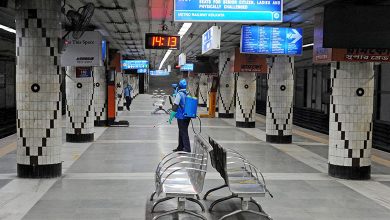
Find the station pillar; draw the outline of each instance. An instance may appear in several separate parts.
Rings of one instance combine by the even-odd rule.
[[[201,73],[199,79],[199,101],[198,105],[202,107],[207,107],[208,97],[208,76],[206,74],[202,73]]]
[[[371,150],[372,146],[373,114],[374,76],[374,72],[373,63],[362,63],[336,62],[331,64],[331,79],[332,93],[330,97],[329,150],[329,175],[340,178],[347,179],[369,179],[371,171]]]
[[[198,92],[199,79],[197,75],[193,74],[189,74],[188,78],[188,82],[187,82],[189,86],[189,89],[188,87],[190,94],[191,95],[195,97],[199,97]]]
[[[48,178],[61,176],[62,168],[60,155],[62,142],[61,113],[61,97],[60,86],[61,82],[60,61],[60,55],[58,49],[58,43],[61,36],[61,2],[58,0],[49,1],[31,0],[16,0],[15,4],[16,14],[16,57],[17,61],[16,70],[17,124],[17,173],[18,177],[27,178]]]
[[[256,73],[252,72],[240,72],[235,74],[235,79],[237,88],[236,101],[236,108],[235,112],[236,122],[236,127],[251,128],[255,128],[255,116],[254,118],[256,107]]]
[[[105,67],[103,66],[93,67],[94,79],[94,99],[93,97],[94,103],[94,117],[95,115],[94,124],[96,126],[103,126],[107,125],[107,91],[106,78]]]
[[[67,66],[66,69],[67,76],[66,79],[66,117],[67,121],[66,132],[66,141],[75,143],[90,142],[94,141],[94,99],[93,101],[94,94],[93,81],[93,77],[77,77],[76,69],[81,67],[77,67]]]
[[[219,55],[219,86],[218,93],[219,101],[218,118],[234,118],[235,106],[234,107],[235,95],[235,74],[231,71],[234,64],[234,50],[228,52],[221,52]]]
[[[293,75],[294,69],[294,58],[286,56],[277,56],[269,59],[269,69],[267,77],[268,85],[266,115],[266,141],[272,143],[292,143],[292,129],[293,103],[294,81]]]

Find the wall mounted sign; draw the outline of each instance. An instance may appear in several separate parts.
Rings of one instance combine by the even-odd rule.
[[[194,69],[194,64],[192,63],[186,63],[186,64],[181,66],[180,69],[180,71],[193,71]]]
[[[142,69],[149,68],[149,62],[146,60],[122,60],[121,62],[122,70],[133,69]]]
[[[302,29],[300,28],[292,28],[276,27],[254,26],[245,26],[247,25],[241,27],[241,53],[259,54],[278,55],[302,55],[302,42],[303,44]]]
[[[92,77],[92,68],[90,67],[76,67],[76,78],[85,78]]]
[[[269,0],[265,1],[249,0],[174,0],[174,21],[185,22],[238,22],[242,23],[265,22],[283,22],[283,0]]]
[[[213,26],[205,32],[202,36],[202,54],[206,54],[212,52],[213,50],[220,49],[221,35],[221,27],[217,26]]]
[[[174,49],[179,50],[180,48],[180,36],[178,35],[171,35],[155,33],[146,33],[145,36],[145,49]]]
[[[102,38],[99,32],[90,31],[86,31],[79,40],[73,39],[72,35],[68,35],[65,41],[64,50],[61,56],[61,66],[103,66],[103,62],[102,53],[103,55],[102,46]]]
[[[267,65],[266,58],[264,55],[250,54],[242,54],[238,48],[236,48],[235,52],[234,61],[234,65],[232,65],[233,69],[231,72],[250,72],[263,73],[267,73],[268,70]]]

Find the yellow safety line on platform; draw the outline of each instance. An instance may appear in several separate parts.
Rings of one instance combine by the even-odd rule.
[[[7,154],[15,150],[16,150],[17,144],[18,143],[15,142],[11,143],[7,145],[4,147],[0,148],[0,157],[2,157]]]

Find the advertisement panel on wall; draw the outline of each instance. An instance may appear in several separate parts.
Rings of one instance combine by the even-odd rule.
[[[241,42],[240,47],[241,53],[257,54],[278,55],[302,55],[302,46],[303,42],[302,29],[300,28],[269,27],[261,26],[252,26],[244,25],[241,29]]]
[[[283,22],[283,0],[278,0],[256,1],[252,0],[248,1],[230,0],[229,1],[223,0],[174,0],[174,21],[185,22],[238,22],[242,23],[265,22]]]
[[[241,54],[239,48],[236,48],[234,58],[234,65],[232,65],[231,73],[232,72],[250,72],[263,73],[267,73],[268,69],[267,63],[265,55],[249,54]]]
[[[202,54],[206,54],[216,49],[220,49],[221,35],[221,27],[217,26],[213,26],[205,32],[202,36]]]
[[[71,34],[66,37],[64,46],[64,50],[61,56],[61,66],[103,66],[102,49],[102,38],[99,32],[90,31],[86,31],[80,39],[73,39]]]

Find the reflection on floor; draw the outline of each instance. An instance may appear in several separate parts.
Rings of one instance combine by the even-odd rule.
[[[15,151],[0,157],[0,219],[117,219],[150,220],[155,216],[150,213],[151,203],[148,198],[154,187],[153,172],[159,160],[177,146],[177,125],[164,123],[168,118],[167,114],[151,115],[153,101],[149,95],[140,95],[133,101],[130,112],[126,111],[120,113],[120,119],[130,121],[130,128],[97,128],[95,143],[79,144],[63,143],[64,174],[62,178],[49,180],[31,180],[15,178]],[[373,219],[380,220],[390,219],[390,167],[377,163],[373,163],[373,179],[369,181],[347,181],[331,178],[326,174],[327,164],[327,145],[303,136],[295,135],[291,145],[268,144],[264,140],[265,124],[260,116],[255,129],[241,129],[234,127],[234,119],[202,119],[202,134],[211,136],[224,146],[237,149],[265,173],[266,181],[275,198],[262,198],[258,200],[266,211],[276,220],[350,219],[359,220]],[[208,219],[216,219],[238,208],[240,203],[234,199],[218,205],[212,213],[205,213]],[[210,188],[222,184],[222,179],[209,165],[209,172],[206,176],[205,191]],[[215,199],[230,194],[226,189],[210,195],[209,200],[203,202],[207,207]],[[175,208],[176,201],[167,201],[156,208],[157,213]],[[160,219],[195,219],[184,215],[166,217]],[[188,202],[187,208],[200,213],[199,207]],[[238,215],[235,219],[254,219],[249,215]],[[199,129],[199,122],[194,121],[194,129]],[[194,133],[190,127],[191,139]],[[161,126],[153,127],[161,122]],[[317,135],[312,131],[310,135]]]

